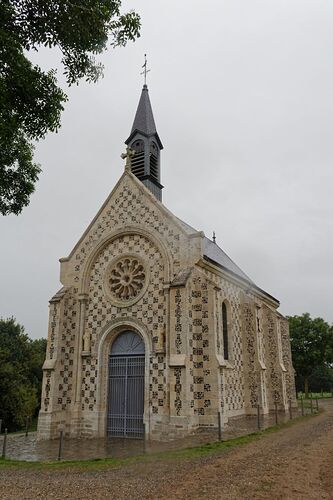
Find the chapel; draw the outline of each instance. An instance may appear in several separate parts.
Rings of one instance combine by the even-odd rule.
[[[144,84],[130,134],[125,142],[127,146],[125,170],[109,196],[67,258],[60,259],[60,279],[62,287],[50,300],[47,351],[43,372],[42,398],[38,424],[38,439],[58,438],[60,429],[70,438],[120,437],[168,440],[186,436],[204,427],[216,428],[220,417],[224,425],[236,417],[256,414],[258,405],[262,414],[267,414],[278,405],[279,410],[287,411],[289,404],[296,405],[288,322],[278,311],[279,301],[254,283],[231,259],[218,244],[171,213],[162,203],[161,164],[162,143],[156,128],[147,86]]]

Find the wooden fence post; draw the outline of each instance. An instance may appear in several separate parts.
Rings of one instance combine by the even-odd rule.
[[[218,432],[219,440],[221,443],[222,439],[222,419],[221,412],[218,412]]]
[[[260,405],[258,402],[257,407],[257,425],[259,431],[261,428],[260,413]]]
[[[25,427],[25,437],[29,436],[28,435],[29,422],[29,418],[30,417],[26,416]]]
[[[63,432],[62,430],[60,431],[59,444],[58,456],[58,460],[59,462],[62,458],[63,448]]]
[[[7,428],[5,428],[3,444],[2,454],[2,458],[5,459],[6,457],[7,438]]]

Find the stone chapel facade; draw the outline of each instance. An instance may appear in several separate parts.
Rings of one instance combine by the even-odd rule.
[[[259,403],[264,414],[273,410],[276,402],[281,410],[287,410],[290,401],[295,405],[294,377],[287,320],[277,310],[279,301],[259,288],[224,252],[218,245],[173,215],[161,202],[160,153],[163,147],[155,127],[147,86],[144,85],[130,136],[126,142],[128,146],[125,171],[100,210],[68,257],[61,259],[61,288],[50,301],[49,329],[38,430],[39,439],[57,438],[61,429],[69,437],[147,437],[158,440],[172,439],[184,436],[204,426],[217,427],[219,411],[225,424],[234,417],[256,413]]]

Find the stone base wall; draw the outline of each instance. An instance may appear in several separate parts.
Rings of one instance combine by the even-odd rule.
[[[72,429],[72,425],[66,423],[66,414],[63,412],[58,412],[50,413],[40,412],[38,420],[37,439],[40,440],[44,440],[57,439],[59,436],[61,430],[65,432],[65,436],[67,428],[67,435],[69,435],[69,429]]]

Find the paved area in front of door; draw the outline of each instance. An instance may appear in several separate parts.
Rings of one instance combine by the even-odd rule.
[[[119,438],[99,439],[64,439],[62,460],[80,460],[102,458],[116,458],[133,456],[145,453],[151,453],[193,447],[218,440],[218,432],[216,428],[211,430],[201,429],[195,434],[186,438],[167,442],[145,441],[137,439],[123,439]],[[59,440],[37,442],[36,433],[30,433],[27,437],[23,434],[16,434],[8,435],[7,440],[6,458],[31,461],[56,461],[58,456]],[[223,439],[229,439],[245,435],[258,430],[256,417],[241,417],[230,421],[223,429]],[[261,428],[266,428],[275,424],[275,416],[271,415],[261,419]],[[282,422],[289,419],[289,414],[280,413],[277,421]],[[0,438],[0,455],[2,450],[3,440],[3,434]]]

